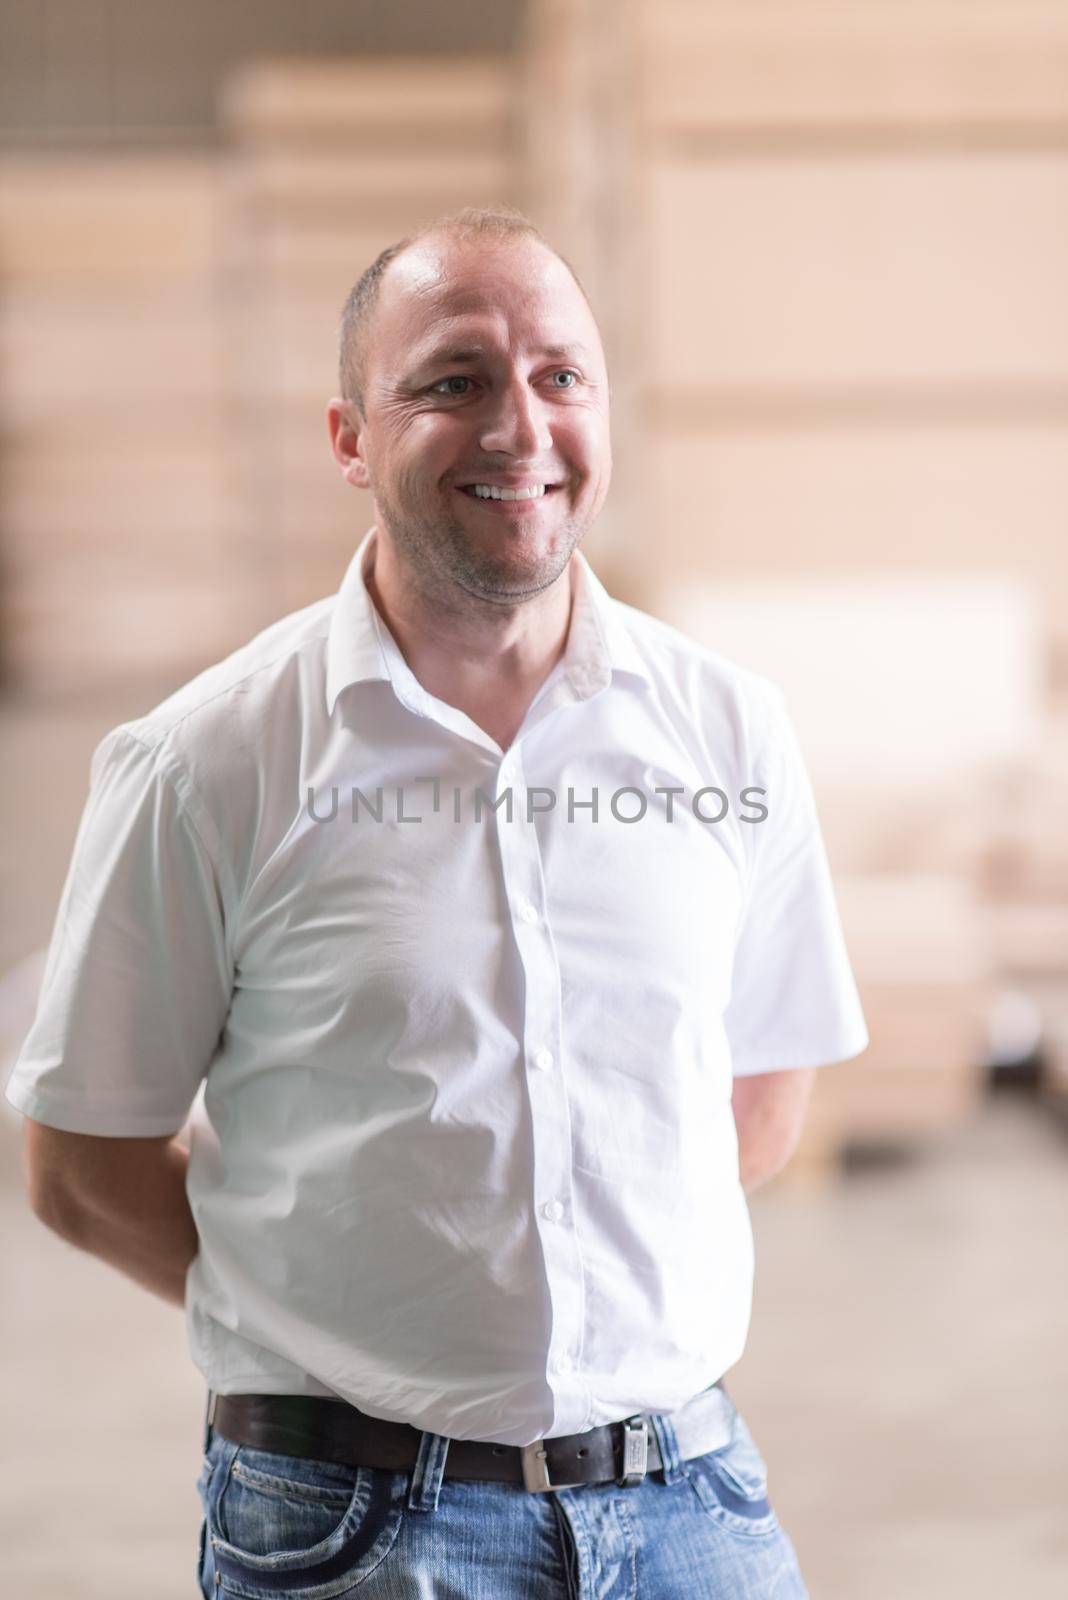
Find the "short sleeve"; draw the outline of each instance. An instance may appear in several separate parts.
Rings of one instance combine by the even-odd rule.
[[[868,1035],[842,932],[812,788],[781,690],[770,684],[752,750],[752,775],[744,781],[767,791],[760,801],[768,816],[746,825],[748,853],[747,884],[735,947],[731,992],[724,1019],[735,1076],[823,1065],[852,1058],[868,1045]]]
[[[81,819],[48,953],[35,1019],[6,1085],[6,1099],[21,1112],[61,1130],[109,1136],[159,1136],[179,1131],[215,1052],[230,1005],[233,978],[225,931],[228,884],[218,850],[208,849],[209,820],[195,817],[196,798],[181,771],[120,726],[107,735],[93,754],[89,796]]]

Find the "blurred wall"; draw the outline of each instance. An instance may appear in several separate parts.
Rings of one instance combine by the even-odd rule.
[[[393,7],[376,0],[316,0],[314,6],[283,0],[186,0],[179,7],[161,0],[2,0],[0,7],[0,143],[10,148],[94,143],[113,146],[200,141],[219,143],[219,98],[231,73],[258,53],[283,53],[291,58],[338,53],[362,56],[401,53],[506,52],[514,46],[522,17],[522,0],[465,0],[459,5],[442,5],[439,0],[407,0]]]
[[[588,120],[598,117],[626,47],[630,57],[630,93],[613,108],[625,122],[630,367],[641,390],[640,427],[631,442],[643,465],[644,517],[656,539],[633,533],[628,555],[639,583],[708,578],[969,572],[1016,576],[1039,589],[1049,642],[1047,686],[1068,700],[1068,302],[1068,8],[1059,0],[1021,6],[998,0],[865,0],[864,5],[732,0],[643,0],[624,6],[580,6],[601,21],[577,42],[587,72],[576,90]],[[538,9],[560,23],[576,10],[561,2]],[[597,191],[598,169],[575,175],[575,188]],[[576,159],[594,148],[577,140]]]
[[[413,223],[466,200],[518,199],[575,260],[600,313],[612,361],[616,489],[589,552],[628,596],[670,611],[678,588],[703,579],[970,572],[1014,577],[1034,587],[1047,640],[1041,671],[1053,696],[1068,700],[1068,452],[1068,320],[1060,287],[1068,267],[1068,12],[1059,0],[1019,7],[992,0],[858,6],[678,0],[539,0],[526,6],[327,5],[310,14],[282,5],[173,8],[115,0],[109,5],[5,5],[6,149],[0,168],[0,647],[9,682],[59,688],[124,673],[139,659],[164,676],[211,657],[274,607],[326,592],[365,509],[341,498],[321,443],[340,299],[372,253]],[[166,650],[161,578],[186,619],[184,648]],[[251,588],[235,587],[253,549],[265,555]]]
[[[620,365],[615,523],[592,548],[612,588],[785,687],[813,776],[873,1043],[862,1063],[822,1071],[808,1137],[891,1133],[937,1128],[968,1113],[981,1080],[993,995],[1011,985],[1064,1081],[1068,1049],[1068,851],[1032,812],[1068,814],[1063,752],[1068,739],[1068,317],[1068,9],[1058,0],[1016,6],[1000,0],[865,0],[865,4],[722,0],[545,0],[529,12],[525,71],[554,118],[528,118],[525,174],[535,211],[589,279]],[[1024,817],[1021,794],[1042,796]]]
[[[369,515],[369,501],[343,492],[328,452],[324,409],[336,386],[337,319],[346,293],[375,253],[415,224],[463,203],[514,199],[517,112],[510,56],[519,6],[329,5],[311,10],[277,5],[114,4],[6,6],[0,14],[11,43],[0,156],[0,671],[9,690],[49,698],[115,693],[135,675],[149,694],[161,694],[280,614],[331,591]]]
[[[1068,580],[1064,270],[1068,243],[1068,7],[1059,0],[659,0],[320,1],[0,1],[0,732],[11,782],[0,794],[0,1055],[26,1031],[96,740],[286,610],[334,590],[370,508],[337,480],[324,433],[341,299],[374,252],[416,222],[456,204],[511,198],[526,206],[580,269],[606,334],[613,384],[615,490],[587,548],[609,586],[784,684],[813,776],[874,1044],[860,1061],[822,1069],[803,1147],[781,1181],[827,1178],[844,1140],[938,1142],[939,1159],[856,1173],[843,1197],[758,1194],[758,1311],[737,1392],[779,1474],[774,1492],[819,1594],[1061,1593],[1063,1379],[1063,1148],[1030,1136],[1004,1144],[974,1112],[993,1019],[1005,1057],[1040,1040],[1068,1104]],[[8,1388],[35,1403],[5,1495],[19,1592],[48,1597],[94,1578],[122,1592],[187,1593],[199,1517],[192,1481],[200,1426],[198,1375],[183,1366],[173,1312],[45,1234],[25,1213],[10,1108],[0,1169],[10,1197]],[[114,1557],[112,1484],[135,1453],[136,1549]],[[37,1537],[46,1480],[77,1537]]]
[[[1067,781],[1053,753],[1068,724],[1068,323],[1061,289],[1068,258],[1068,9],[1052,0],[836,4],[775,0],[530,0],[525,6],[468,8],[327,6],[313,19],[281,6],[190,7],[181,19],[157,4],[3,9],[36,98],[12,97],[0,175],[0,662],[10,697],[54,705],[94,696],[101,727],[152,701],[274,619],[333,590],[371,513],[369,499],[343,486],[328,453],[323,408],[335,386],[337,313],[354,278],[383,246],[446,208],[505,200],[521,203],[577,266],[605,331],[612,379],[615,487],[587,550],[610,588],[786,685],[815,781],[850,938],[888,1066],[922,1065],[898,1103],[938,1104],[951,1062],[963,1094],[974,1088],[991,981],[1036,983],[1060,1017],[1066,963],[1048,929],[1068,927],[1068,862],[1046,828],[1020,828],[1002,796],[1039,789],[1052,815]],[[148,126],[142,75],[168,83]],[[922,1021],[907,1047],[894,1020],[903,1007]],[[952,1049],[928,1017],[956,1018]]]

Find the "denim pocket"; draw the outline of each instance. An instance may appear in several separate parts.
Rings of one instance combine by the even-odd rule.
[[[217,1435],[213,1443],[213,1482],[208,1494],[209,1534],[222,1592],[248,1597],[313,1596],[318,1600],[347,1591],[368,1576],[388,1554],[400,1529],[408,1480],[404,1474],[294,1457],[235,1444]]]
[[[731,1442],[725,1447],[684,1463],[685,1471],[702,1505],[719,1524],[730,1531],[744,1536],[758,1537],[779,1531],[778,1519],[768,1499],[767,1467],[741,1416],[736,1414]]]

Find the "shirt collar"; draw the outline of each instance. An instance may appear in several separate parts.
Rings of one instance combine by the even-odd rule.
[[[361,541],[346,570],[333,607],[327,643],[326,700],[328,715],[332,715],[338,696],[347,686],[366,681],[390,681],[403,701],[426,699],[375,606],[366,585],[366,573],[372,557],[376,530],[373,526]],[[576,550],[571,557],[572,613],[564,654],[560,664],[579,699],[588,699],[608,686],[616,674],[650,685],[652,677],[620,613],[619,603],[609,596],[581,552]]]
[[[580,551],[576,550],[571,559],[572,609],[570,626],[562,664],[580,698],[587,698],[609,686],[615,676],[622,676],[651,687],[652,677],[625,622],[620,603],[609,595]]]

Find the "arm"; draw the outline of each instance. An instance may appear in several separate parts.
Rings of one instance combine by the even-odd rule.
[[[798,1143],[815,1075],[815,1068],[805,1068],[735,1077],[732,1102],[738,1136],[741,1183],[746,1192],[754,1189],[779,1172],[786,1164]]]
[[[184,1307],[186,1273],[198,1250],[198,1234],[185,1191],[188,1151],[171,1138],[116,1138],[68,1132],[25,1118],[23,1151],[30,1205],[40,1220],[65,1240],[105,1261],[171,1303]]]

